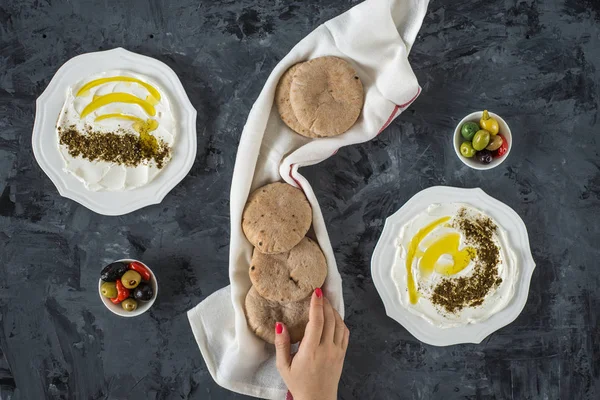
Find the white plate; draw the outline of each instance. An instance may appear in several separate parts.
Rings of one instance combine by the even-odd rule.
[[[524,223],[515,211],[503,203],[489,196],[479,188],[468,189],[440,186],[436,186],[424,190],[416,194],[395,213],[386,219],[385,225],[372,257],[371,270],[374,283],[384,304],[387,315],[401,324],[419,340],[430,345],[445,346],[463,343],[479,343],[490,334],[514,321],[526,304],[531,277],[535,266],[530,249],[527,231]],[[396,255],[396,243],[401,227],[416,215],[426,210],[429,205],[435,203],[444,204],[457,202],[469,204],[488,214],[506,230],[509,242],[515,252],[518,270],[518,281],[515,286],[515,293],[507,307],[482,322],[454,328],[438,328],[419,316],[411,313],[400,303],[398,291],[391,275]]]
[[[33,152],[38,163],[54,184],[62,196],[73,200],[95,212],[106,215],[122,215],[152,204],[157,204],[187,175],[195,160],[197,143],[196,130],[196,111],[189,100],[181,83],[174,71],[165,64],[155,59],[130,52],[121,48],[111,50],[79,55],[66,62],[57,72],[36,103],[36,113],[32,137]],[[172,105],[176,119],[179,123],[172,159],[155,179],[143,187],[124,192],[88,191],[78,179],[63,170],[64,163],[58,149],[55,125],[66,96],[68,87],[81,80],[95,74],[114,69],[125,69],[148,76],[158,83],[167,94]]]

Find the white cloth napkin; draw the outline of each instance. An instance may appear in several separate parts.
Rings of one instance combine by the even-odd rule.
[[[425,14],[429,0],[368,0],[317,28],[293,48],[290,52],[274,69],[250,112],[240,140],[233,176],[230,196],[231,230],[229,272],[231,285],[216,292],[188,312],[190,324],[209,371],[215,381],[223,387],[242,394],[271,399],[285,399],[286,388],[275,367],[274,347],[257,338],[247,326],[243,307],[245,297],[251,285],[248,272],[252,248],[241,230],[241,217],[249,193],[260,186],[283,179],[289,184],[302,188],[312,206],[314,232],[328,262],[328,274],[323,290],[336,309],[344,316],[341,280],[319,204],[309,183],[298,171],[299,167],[315,164],[335,154],[340,147],[367,141],[376,136],[418,96],[420,88],[407,58]],[[335,138],[309,139],[296,134],[283,123],[274,104],[274,93],[281,75],[294,63],[326,55],[338,56],[348,61],[354,66],[364,85],[365,103],[359,120],[349,131]]]

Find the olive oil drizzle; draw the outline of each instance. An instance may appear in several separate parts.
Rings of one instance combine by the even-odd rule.
[[[107,83],[112,82],[131,82],[136,83],[145,88],[149,92],[151,96],[160,101],[161,97],[160,92],[153,86],[139,79],[133,77],[119,76],[113,76],[115,77],[100,78],[89,82],[80,88],[76,95],[76,97],[87,95],[87,94],[91,88]]]

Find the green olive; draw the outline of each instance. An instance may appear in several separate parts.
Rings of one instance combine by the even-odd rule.
[[[473,122],[467,122],[461,126],[461,134],[463,138],[469,141],[471,141],[476,133],[479,129],[479,127],[477,123]]]
[[[132,289],[137,287],[141,281],[141,276],[138,272],[131,270],[126,271],[121,278],[121,281],[124,287],[128,289]]]
[[[496,150],[502,146],[503,140],[501,136],[497,135],[494,136],[493,135],[486,149],[492,151]]]
[[[472,145],[474,149],[478,151],[483,149],[489,144],[490,140],[490,134],[488,131],[484,130],[479,130],[475,135],[473,138]]]
[[[127,311],[133,311],[137,309],[137,304],[136,300],[131,298],[128,298],[122,301],[121,304],[122,308]]]
[[[470,158],[474,156],[476,152],[471,143],[472,142],[463,142],[460,147],[460,153],[465,157]]]
[[[118,293],[115,282],[104,282],[101,286],[101,293],[104,297],[111,298],[116,298],[118,295]]]

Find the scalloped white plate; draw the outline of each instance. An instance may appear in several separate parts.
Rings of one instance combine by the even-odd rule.
[[[187,174],[195,161],[197,144],[196,129],[196,112],[175,72],[165,64],[155,59],[128,51],[122,48],[117,48],[111,50],[84,54],[75,57],[66,62],[56,73],[45,90],[36,102],[36,113],[32,137],[33,152],[38,163],[54,184],[62,196],[73,200],[97,213],[107,215],[122,215],[152,204],[158,204]],[[55,126],[69,86],[94,74],[115,69],[125,69],[148,76],[158,83],[167,94],[172,104],[176,119],[179,123],[172,159],[155,179],[143,187],[124,192],[89,191],[73,176],[63,170],[64,163],[58,149]]]
[[[490,334],[514,321],[524,308],[527,300],[530,282],[535,265],[530,249],[527,231],[524,223],[517,213],[508,206],[488,195],[479,188],[468,189],[440,186],[436,186],[421,191],[411,198],[395,213],[386,219],[385,225],[372,257],[371,270],[374,283],[383,302],[388,316],[397,321],[419,340],[430,345],[445,346],[463,343],[479,343]],[[400,303],[399,294],[391,275],[396,255],[396,243],[401,227],[419,213],[426,210],[429,205],[435,203],[443,204],[458,202],[470,204],[491,216],[506,230],[509,242],[517,257],[518,277],[513,298],[506,307],[485,321],[460,327],[448,328],[438,328],[419,316],[411,313]]]

